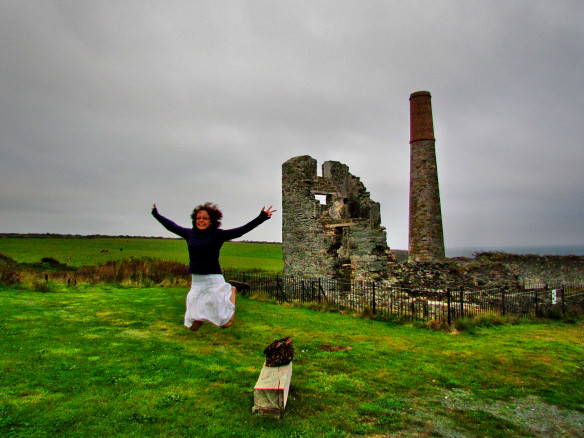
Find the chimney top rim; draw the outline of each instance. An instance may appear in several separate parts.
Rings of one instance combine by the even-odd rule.
[[[427,96],[431,97],[431,95],[429,91],[419,91],[412,93],[410,96],[410,100],[413,98],[423,96]]]

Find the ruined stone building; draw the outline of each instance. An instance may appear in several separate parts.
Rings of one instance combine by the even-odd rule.
[[[283,246],[284,274],[333,279],[387,279],[395,273],[395,259],[387,246],[385,229],[381,226],[380,205],[373,201],[360,179],[350,174],[348,166],[337,161],[328,161],[322,164],[322,176],[317,176],[317,161],[309,156],[299,156],[286,161],[282,166]],[[418,262],[441,262],[445,256],[430,93],[425,90],[410,94],[410,193],[408,261],[414,265]],[[319,196],[325,201],[320,203]]]
[[[385,279],[384,286],[399,287],[407,290],[426,289],[492,287],[513,289],[519,287],[519,275],[542,282],[544,278],[573,282],[581,271],[581,261],[568,258],[564,261],[542,260],[535,256],[518,256],[495,254],[491,256],[487,253],[475,259],[445,259],[441,208],[430,92],[420,91],[410,94],[410,189],[408,263],[397,263],[387,245],[385,228],[381,226],[380,204],[372,200],[363,183],[349,172],[348,166],[336,161],[323,162],[321,176],[317,176],[317,161],[308,155],[291,158],[282,165],[283,254],[285,275],[342,280],[366,280]],[[379,288],[377,298],[383,300],[384,288]],[[563,264],[560,270],[555,263]]]
[[[309,156],[299,156],[288,160],[282,166],[283,245],[284,275],[297,275],[341,280],[387,278],[389,265],[393,259],[387,244],[385,228],[381,226],[380,209],[379,203],[373,201],[360,179],[350,174],[348,166],[336,161],[325,161],[322,166],[322,176],[317,176],[317,161]],[[318,197],[323,198],[322,204]]]

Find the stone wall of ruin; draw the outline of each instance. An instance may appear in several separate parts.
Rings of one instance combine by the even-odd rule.
[[[328,161],[322,164],[322,176],[317,176],[317,161],[313,158],[306,155],[289,159],[282,166],[283,248],[284,274],[335,279],[364,279],[387,278],[389,266],[394,260],[387,245],[385,228],[381,226],[380,209],[379,203],[373,201],[360,179],[350,174],[348,166],[336,161]],[[326,203],[322,205],[316,195],[326,196]]]

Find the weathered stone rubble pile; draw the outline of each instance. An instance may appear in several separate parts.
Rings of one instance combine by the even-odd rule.
[[[515,288],[519,286],[518,277],[509,267],[500,262],[482,261],[471,259],[453,259],[437,262],[421,262],[397,264],[392,267],[391,277],[393,285],[409,289],[443,289],[447,288],[454,289],[471,289],[476,287],[487,288]]]

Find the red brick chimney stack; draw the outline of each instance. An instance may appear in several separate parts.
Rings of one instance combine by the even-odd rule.
[[[408,262],[427,261],[437,261],[445,257],[443,232],[438,177],[435,148],[435,141],[432,116],[431,97],[429,91],[421,91],[410,94],[410,193]]]
[[[432,115],[431,96],[428,91],[421,91],[410,94],[410,142],[421,140],[435,140]]]

